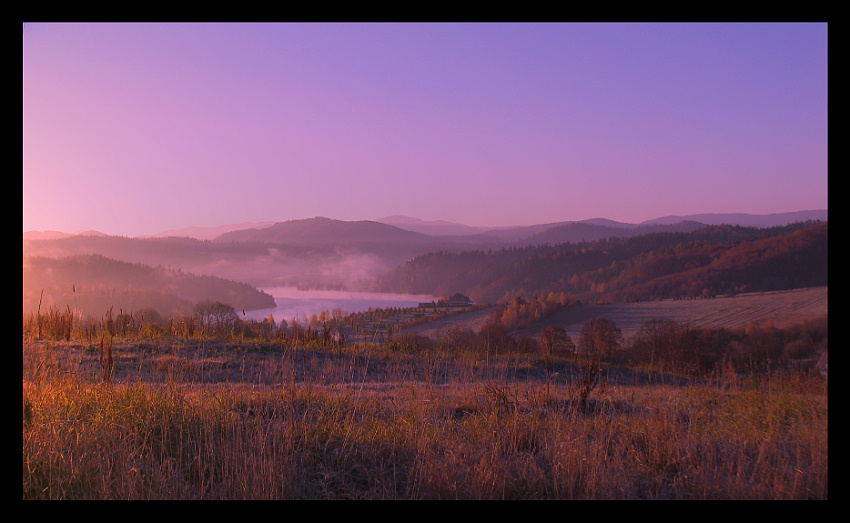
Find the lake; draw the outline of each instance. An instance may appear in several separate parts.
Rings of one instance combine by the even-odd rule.
[[[313,314],[317,315],[324,311],[331,311],[339,309],[346,313],[362,312],[370,309],[396,307],[401,308],[417,306],[421,302],[438,301],[434,296],[425,295],[356,292],[325,290],[300,290],[294,287],[271,287],[260,289],[274,297],[277,307],[269,309],[262,309],[245,312],[245,319],[261,321],[271,314],[278,324],[282,320],[289,322],[295,317],[300,322],[308,318]]]

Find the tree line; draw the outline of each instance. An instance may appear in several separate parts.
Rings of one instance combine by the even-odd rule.
[[[824,316],[779,329],[770,322],[762,324],[751,322],[744,328],[736,329],[695,327],[664,318],[647,322],[627,341],[616,323],[604,317],[591,318],[582,327],[578,338],[574,339],[562,328],[552,325],[543,328],[537,337],[512,333],[495,318],[476,331],[458,328],[449,329],[435,340],[404,332],[393,339],[395,343],[412,351],[439,350],[496,354],[535,355],[543,358],[549,371],[554,371],[555,362],[594,365],[603,364],[675,373],[691,377],[700,377],[759,373],[787,369],[814,369],[820,356],[828,351],[828,317]]]

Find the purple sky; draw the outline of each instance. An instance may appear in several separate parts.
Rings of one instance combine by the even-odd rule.
[[[827,208],[827,24],[402,24],[23,24],[23,230],[98,231],[133,236],[192,226],[212,226],[249,221],[281,221],[319,216],[345,220],[376,219],[395,214],[476,225],[524,225],[601,217],[632,223],[672,214],[743,212],[757,214]]]

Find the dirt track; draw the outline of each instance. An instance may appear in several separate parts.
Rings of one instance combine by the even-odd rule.
[[[592,317],[605,317],[618,325],[627,339],[637,332],[643,324],[654,319],[671,319],[680,323],[709,328],[736,328],[746,326],[749,321],[762,322],[773,320],[775,326],[781,327],[828,314],[828,286],[795,290],[744,294],[733,296],[694,300],[670,300],[651,302],[598,305],[577,307],[556,315],[539,324],[523,329],[520,333],[536,337],[545,326],[554,325],[564,328],[573,339],[577,339],[582,326]],[[431,337],[435,337],[443,330],[453,325],[477,330],[487,319],[493,308],[487,308],[460,314],[425,324],[412,327],[404,330]]]

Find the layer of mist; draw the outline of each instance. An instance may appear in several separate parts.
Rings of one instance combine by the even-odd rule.
[[[423,302],[435,301],[439,298],[428,295],[400,294],[330,290],[304,290],[293,287],[268,287],[261,290],[273,296],[277,304],[275,308],[250,311],[246,312],[246,319],[260,321],[272,317],[278,324],[282,319],[288,322],[295,318],[300,322],[309,320],[311,315],[318,315],[326,311],[331,313],[338,311],[345,313],[349,313],[381,308],[401,308],[414,307]]]

